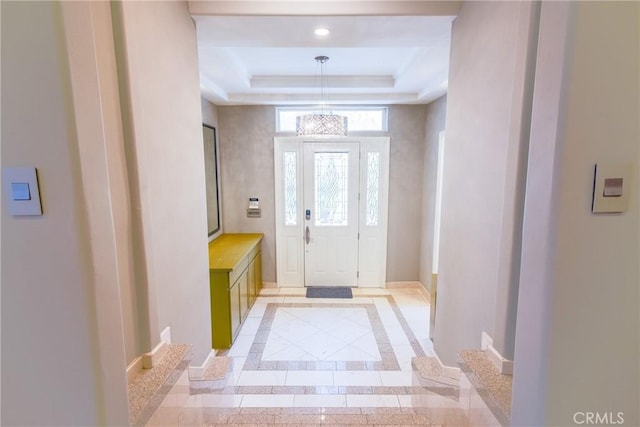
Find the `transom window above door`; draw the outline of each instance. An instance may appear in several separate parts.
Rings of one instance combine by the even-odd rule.
[[[387,132],[387,121],[388,111],[387,107],[356,107],[339,106],[324,109],[328,111],[348,117],[348,124],[349,132],[373,131],[383,132]],[[296,132],[296,118],[301,115],[313,113],[319,113],[322,111],[317,107],[276,107],[276,132]]]

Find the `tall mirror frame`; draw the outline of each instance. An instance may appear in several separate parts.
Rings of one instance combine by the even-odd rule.
[[[206,193],[207,209],[207,217],[208,235],[210,240],[214,239],[221,230],[219,178],[218,167],[218,151],[215,127],[203,124],[203,136],[205,164]]]

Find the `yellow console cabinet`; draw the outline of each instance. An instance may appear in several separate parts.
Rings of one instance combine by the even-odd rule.
[[[262,271],[261,250],[262,234],[224,234],[209,243],[210,294],[212,333],[212,347],[218,349],[230,348],[258,294],[262,286]]]

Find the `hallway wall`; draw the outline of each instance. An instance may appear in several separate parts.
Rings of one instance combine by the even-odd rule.
[[[134,214],[138,221],[139,244],[136,261],[140,274],[137,282],[144,306],[140,307],[139,315],[147,318],[149,333],[146,351],[151,351],[160,341],[160,334],[166,326],[171,328],[172,342],[193,344],[192,365],[200,365],[211,351],[211,331],[208,274],[206,208],[202,123],[195,27],[186,2],[121,2],[115,17],[124,36],[121,41],[119,61],[123,67],[121,85],[127,89],[123,93],[125,136],[129,149],[128,156]]]
[[[265,234],[263,245],[263,279],[268,282],[276,282],[275,261],[275,243],[274,166],[273,139],[275,135],[275,108],[271,106],[218,106],[219,131],[218,136],[220,144],[223,212],[223,226],[226,232],[260,232]],[[419,279],[420,262],[422,185],[426,111],[425,105],[389,105],[389,131],[385,133],[366,132],[362,136],[391,136],[390,156],[390,184],[387,281],[415,281]],[[245,217],[249,197],[259,197],[262,210],[262,218],[258,219]]]
[[[636,2],[542,2],[539,50],[536,79],[523,244],[523,257],[518,314],[512,421],[513,425],[571,425],[585,423],[584,411],[599,414],[602,425],[639,425],[640,375],[639,369],[640,351],[640,227],[638,169],[640,153],[640,4]],[[632,181],[623,184],[630,197],[629,210],[616,214],[591,214],[594,165],[601,162],[632,163],[635,172]]]
[[[2,167],[37,166],[43,216],[21,217],[9,215],[5,206],[2,210],[1,328],[2,346],[1,372],[2,425],[97,425],[104,422],[97,356],[95,304],[93,299],[91,246],[88,231],[78,152],[61,6],[58,2],[1,2],[1,51]]]
[[[418,281],[420,269],[421,220],[423,185],[422,178],[424,165],[425,137],[425,124],[428,108],[424,105],[394,105],[389,107],[388,135],[390,139],[388,244],[387,251],[387,282],[404,281]]]
[[[275,263],[275,198],[273,137],[275,133],[275,119],[274,106],[218,106],[218,139],[220,151],[220,168],[223,227],[226,233],[263,233],[262,252],[263,282],[276,282]],[[246,213],[250,196],[259,198],[262,214],[261,218],[247,218]]]
[[[422,214],[421,227],[422,231],[420,253],[420,271],[419,276],[421,284],[428,290],[432,292],[431,276],[433,269],[433,248],[437,175],[437,168],[439,148],[439,133],[445,129],[445,123],[447,99],[446,94],[427,105],[424,161],[423,171]]]
[[[446,152],[444,163],[441,239],[438,276],[438,302],[435,333],[435,349],[445,365],[456,365],[457,351],[467,348],[480,348],[482,331],[492,336],[497,333],[501,343],[505,342],[503,331],[516,319],[496,316],[506,311],[505,294],[512,290],[513,278],[504,272],[517,267],[513,262],[520,250],[517,244],[518,199],[525,188],[518,178],[523,174],[518,161],[525,140],[522,136],[525,77],[531,10],[528,2],[464,2],[453,25],[446,118]],[[499,346],[497,350],[509,357],[513,349]]]

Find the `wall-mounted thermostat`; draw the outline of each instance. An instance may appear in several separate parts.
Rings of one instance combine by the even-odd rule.
[[[14,167],[12,168],[3,168],[2,175],[6,204],[9,214],[19,216],[27,216],[42,215],[42,211],[36,169],[33,167]]]
[[[249,198],[249,206],[247,210],[247,217],[250,218],[260,218],[261,216],[261,211],[258,198]]]
[[[626,211],[628,207],[632,181],[632,163],[599,163],[595,165],[594,178],[594,186],[592,204],[592,213],[618,213]]]

